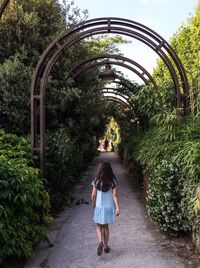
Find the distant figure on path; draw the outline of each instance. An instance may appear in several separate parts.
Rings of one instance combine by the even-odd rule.
[[[107,151],[109,143],[109,140],[108,142],[107,137],[104,142],[104,150]]]
[[[120,210],[117,191],[117,187],[118,183],[116,179],[110,164],[108,161],[100,163],[94,180],[92,183],[93,187],[91,196],[93,207],[95,208],[94,211],[93,219],[96,224],[96,230],[97,236],[99,243],[97,250],[97,255],[101,255],[104,248],[106,254],[110,251],[110,247],[108,246],[109,234],[109,228],[108,224],[112,223],[116,220],[116,216],[120,215]]]

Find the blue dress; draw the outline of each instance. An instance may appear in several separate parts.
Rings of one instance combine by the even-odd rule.
[[[109,190],[105,192],[98,190],[97,189],[96,203],[93,216],[93,220],[95,223],[102,224],[108,224],[112,223],[116,220],[115,207],[115,206],[112,194],[112,188],[109,189]],[[92,185],[95,186],[95,181],[94,182],[93,180]],[[118,182],[114,181],[116,187],[117,184],[117,183]]]

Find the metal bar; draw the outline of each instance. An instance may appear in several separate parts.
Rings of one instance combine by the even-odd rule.
[[[157,47],[157,51],[159,51],[161,48],[162,47],[164,46],[165,42],[166,41],[162,40]]]
[[[34,110],[35,105],[35,101],[31,95],[31,144],[33,149],[35,146],[35,116],[36,118],[35,112],[35,108]]]
[[[111,30],[110,27],[111,29],[111,21],[112,20],[108,19],[108,32],[112,31]]]
[[[40,164],[41,174],[41,178],[44,178],[45,174],[45,96],[44,91],[41,91],[40,106]]]
[[[11,0],[4,0],[1,6],[0,7],[0,20],[6,8],[10,1]]]
[[[40,151],[40,147],[33,147],[32,150],[35,151]]]
[[[57,40],[56,45],[59,49],[61,46],[61,45]]]
[[[40,99],[42,97],[39,95],[33,95],[33,99]]]

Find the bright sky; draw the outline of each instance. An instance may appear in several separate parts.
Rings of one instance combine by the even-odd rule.
[[[149,27],[155,31],[168,41],[180,26],[181,26],[182,22],[186,22],[189,17],[194,14],[194,8],[198,0],[74,0],[75,5],[76,5],[81,9],[87,9],[89,12],[89,19],[93,18],[104,17],[117,17],[130,19],[141,23]],[[130,44],[127,44],[119,47],[125,56],[134,60],[140,64],[145,68],[151,73],[156,62],[157,57],[155,53],[149,48],[145,45],[138,41],[134,41]],[[127,71],[123,68],[121,71],[128,75],[130,79],[137,81],[141,81],[129,71]]]

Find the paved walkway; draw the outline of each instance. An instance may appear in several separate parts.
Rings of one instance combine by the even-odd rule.
[[[104,160],[110,161],[116,176],[119,182],[119,197],[121,209],[121,214],[115,223],[110,226],[110,242],[111,252],[108,254],[103,253],[100,257],[96,255],[96,249],[98,244],[96,239],[95,226],[92,220],[92,209],[91,204],[74,205],[62,212],[56,220],[53,229],[49,235],[55,245],[53,248],[48,248],[45,243],[41,244],[38,248],[36,257],[27,263],[25,268],[37,268],[41,267],[58,268],[128,268],[190,268],[183,258],[179,257],[171,250],[163,247],[162,235],[156,234],[155,230],[146,218],[145,210],[140,199],[140,193],[130,185],[127,172],[122,165],[116,154],[112,153],[101,153],[93,162],[88,172],[87,180],[83,184],[78,186],[76,190],[76,194],[78,199],[83,197],[85,201],[90,201],[91,183],[95,173],[99,161]]]

